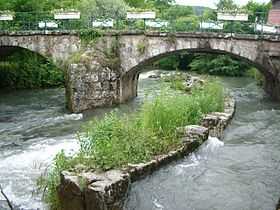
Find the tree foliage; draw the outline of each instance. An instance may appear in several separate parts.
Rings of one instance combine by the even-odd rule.
[[[64,85],[64,75],[63,71],[59,69],[50,62],[39,55],[33,53],[26,50],[20,50],[15,52],[5,59],[0,62],[0,88],[28,89],[33,88],[44,88],[62,86]]]
[[[249,13],[249,21],[252,22],[266,22],[267,17],[268,15],[268,13],[271,7],[271,3],[259,3],[252,0],[250,0],[244,7]]]
[[[218,10],[234,10],[238,8],[239,7],[235,4],[234,0],[220,0],[217,4],[217,6],[216,4]]]
[[[239,60],[236,60],[227,55],[222,55],[204,54],[200,54],[194,59],[190,65],[190,69],[199,73],[204,73],[214,75],[235,76],[243,76],[250,67],[248,64],[243,62]]]
[[[157,9],[161,12],[162,12],[170,7],[171,4],[175,2],[175,0],[147,0],[147,3],[153,7]]]
[[[89,17],[98,18],[98,19],[103,18],[121,18],[125,17],[127,6],[123,0],[81,0],[79,7],[80,8],[83,15],[89,18]]]
[[[128,5],[129,6],[135,8],[145,8],[147,5],[145,0],[125,0],[125,1]]]
[[[162,15],[165,19],[176,19],[180,17],[187,17],[193,15],[194,15],[194,13],[193,8],[189,6],[173,5],[174,6],[170,6]]]

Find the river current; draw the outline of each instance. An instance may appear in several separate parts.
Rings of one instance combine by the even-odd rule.
[[[236,114],[231,124],[226,131],[223,141],[212,137],[194,153],[184,159],[161,169],[145,179],[133,184],[128,196],[128,200],[126,204],[126,210],[254,210],[274,210],[280,194],[280,106],[266,98],[263,92],[250,78],[220,78],[237,102]],[[84,122],[93,117],[100,117],[113,109],[126,113],[135,111],[143,101],[146,94],[160,88],[159,81],[147,78],[150,73],[143,73],[139,82],[138,98],[128,103],[114,108],[99,109],[81,114],[69,114],[65,108],[64,89],[56,89],[9,92],[5,91],[0,92],[0,184],[7,195],[17,209],[24,210],[47,209],[41,200],[41,195],[36,192],[36,180],[41,173],[45,171],[56,153],[62,149],[68,152],[75,152],[78,148],[76,133]],[[4,200],[0,194],[0,209],[8,209]]]

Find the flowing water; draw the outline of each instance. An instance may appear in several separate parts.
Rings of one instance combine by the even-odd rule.
[[[223,142],[215,138],[210,138],[199,150],[183,160],[172,164],[158,171],[149,177],[133,185],[129,195],[129,199],[126,205],[126,210],[272,210],[276,209],[276,204],[280,196],[280,108],[279,104],[273,103],[263,96],[263,91],[257,87],[251,80],[238,78],[232,79],[226,78],[223,81],[237,101],[237,110],[233,121],[226,131]]]
[[[199,150],[183,160],[172,164],[160,170],[149,177],[132,185],[126,208],[130,210],[149,210],[158,209],[171,210],[204,209],[269,210],[275,209],[275,204],[280,195],[280,137],[280,116],[279,105],[271,102],[263,96],[263,92],[256,86],[252,80],[244,78],[226,78],[222,80],[231,91],[238,103],[236,115],[230,127],[228,128],[223,142],[215,138],[210,138]],[[82,114],[69,114],[64,107],[64,89],[59,89],[6,92],[0,92],[0,183],[8,197],[18,209],[25,210],[46,209],[41,200],[41,195],[36,192],[36,180],[41,173],[45,171],[56,153],[62,149],[68,152],[75,152],[78,148],[75,134],[80,128],[83,123],[93,117],[100,117],[113,109],[126,113],[135,111],[143,101],[147,92],[159,89],[159,82],[153,79],[147,79],[147,73],[140,78],[138,97],[130,103],[113,108],[99,109],[93,112],[86,112]],[[0,194],[0,209],[8,209],[4,200]]]

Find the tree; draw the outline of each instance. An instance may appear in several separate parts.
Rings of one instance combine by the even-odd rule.
[[[171,6],[163,13],[165,14],[162,14],[163,17],[167,19],[176,19],[180,17],[187,17],[195,14],[194,13],[194,12],[192,7],[188,6],[174,5],[175,6]]]
[[[125,0],[125,1],[130,7],[139,8],[145,8],[147,4],[146,5],[145,0]]]
[[[271,3],[266,4],[264,3],[258,3],[252,0],[250,0],[244,8],[245,9],[249,12],[249,21],[252,22],[266,22],[266,19],[268,15],[269,11],[271,7]]]
[[[127,6],[123,0],[82,0],[80,4],[80,8],[84,17],[92,17],[100,19],[101,18],[120,18],[125,17],[126,13]]]
[[[233,0],[220,0],[217,5],[216,4],[218,10],[234,10],[238,8],[238,7],[234,2]]]
[[[212,9],[206,9],[203,14],[204,15],[202,15],[204,20],[217,20],[217,13]]]
[[[175,0],[147,0],[147,2],[149,5],[153,5],[153,7],[160,11],[161,14],[164,10],[165,10],[169,8],[171,4],[175,2]]]
[[[42,11],[43,7],[43,5],[40,1],[36,0],[12,0],[3,5],[5,7],[4,10],[11,10],[17,12],[29,12]]]
[[[192,62],[190,65],[190,69],[199,73],[206,74],[216,75],[231,76],[243,76],[250,67],[248,64],[238,60],[236,60],[232,58],[228,55],[224,55],[204,54],[199,54]]]

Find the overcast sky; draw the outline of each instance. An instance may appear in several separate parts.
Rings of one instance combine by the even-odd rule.
[[[187,5],[194,6],[204,6],[208,7],[215,8],[215,4],[220,0],[176,0],[177,4]],[[249,1],[247,0],[235,0],[236,3],[240,5],[244,5]],[[269,0],[255,0],[256,2],[265,3],[269,2]]]

